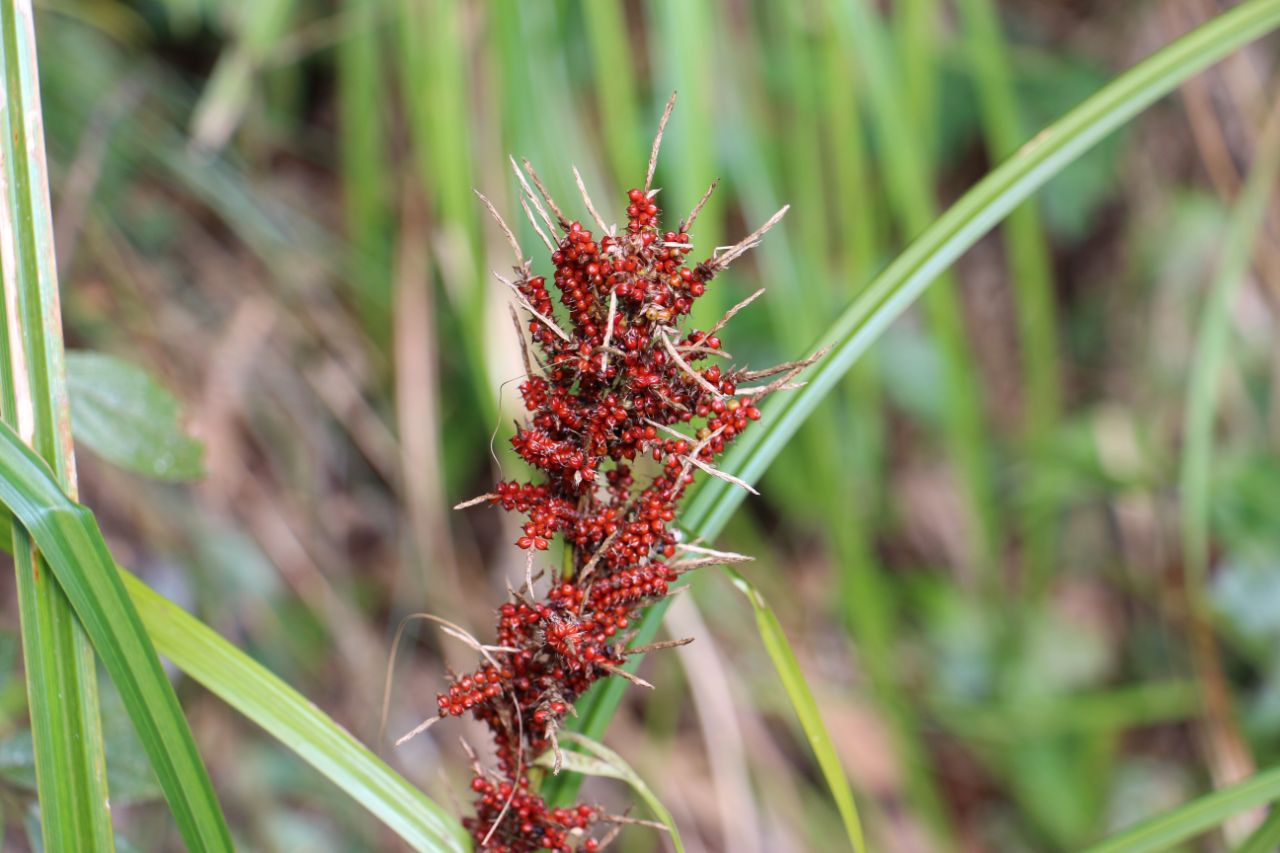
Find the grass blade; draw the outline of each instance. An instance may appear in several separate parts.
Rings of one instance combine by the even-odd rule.
[[[940,15],[937,0],[902,0],[893,7],[893,29],[902,70],[902,85],[897,88],[908,113],[908,119],[920,134],[920,139],[928,141],[936,138],[938,81],[935,58],[939,52],[938,33]]]
[[[442,279],[452,285],[444,289],[455,320],[462,329],[461,344],[466,350],[467,374],[482,423],[493,423],[499,414],[493,387],[499,380],[491,376],[491,355],[487,350],[486,312],[493,283],[483,261],[485,249],[480,224],[480,206],[472,191],[479,186],[472,151],[467,143],[473,83],[468,70],[466,45],[467,5],[453,0],[401,0],[396,6],[397,66],[408,126],[409,141],[417,174],[432,202],[433,246],[439,246]]]
[[[75,488],[62,355],[60,319],[32,9],[27,0],[7,0],[0,8],[0,54],[3,58],[4,87],[0,100],[0,266],[3,275],[2,362],[0,366],[0,416],[22,433],[55,468],[64,487]],[[114,846],[93,650],[71,608],[24,529],[14,526],[15,564],[21,634],[36,767],[42,841],[47,848],[57,850],[112,850]]]
[[[849,373],[844,384],[844,413],[852,422],[851,428],[825,430],[828,446],[824,457],[840,464],[820,466],[831,482],[828,492],[837,499],[824,501],[831,540],[839,569],[841,617],[869,680],[869,693],[889,727],[892,747],[902,772],[907,803],[933,828],[934,841],[943,846],[953,834],[916,711],[897,680],[898,601],[874,547],[879,510],[883,483],[887,444],[883,402],[876,366],[870,352]],[[857,106],[866,85],[829,26],[825,47],[830,150],[841,152],[832,174],[836,197],[848,200],[835,211],[845,264],[827,272],[842,303],[847,281],[867,282],[887,243],[881,227],[870,157]]]
[[[1184,413],[1184,440],[1180,478],[1183,544],[1188,586],[1196,597],[1209,565],[1210,490],[1214,424],[1222,370],[1226,361],[1233,300],[1243,284],[1250,264],[1254,245],[1266,215],[1271,192],[1280,169],[1280,108],[1274,110],[1267,128],[1256,149],[1257,158],[1226,228],[1217,274],[1201,314]]]
[[[563,768],[584,775],[612,778],[627,782],[645,802],[653,813],[669,831],[673,845],[677,853],[684,853],[684,847],[676,824],[670,812],[629,764],[617,753],[599,743],[572,732],[565,732],[562,737],[589,753],[562,752],[561,757]],[[539,766],[554,767],[556,759],[555,753],[544,753],[536,762]]]
[[[857,359],[938,275],[1051,178],[1093,146],[1191,76],[1280,25],[1280,0],[1253,0],[1220,15],[1135,66],[1047,128],[963,196],[876,277],[818,340],[837,346],[807,374],[809,384],[795,393],[768,402],[760,428],[748,431],[730,448],[720,468],[755,483],[810,413],[835,386]],[[719,534],[745,493],[716,478],[703,481],[683,513],[690,533],[709,539]],[[574,728],[598,740],[616,709],[626,685],[620,678],[598,684],[579,704]],[[666,610],[661,603],[650,608],[638,626],[637,645],[651,641]],[[576,782],[563,774],[552,787],[558,802],[569,797]]]
[[[68,498],[42,461],[7,424],[0,428],[0,502],[6,505],[35,541],[116,685],[155,770],[188,848],[194,850],[232,850],[230,835],[182,710],[138,615],[127,594],[91,513]]]
[[[969,344],[959,292],[949,275],[925,293],[923,308],[944,366],[943,442],[959,479],[963,502],[968,509],[973,542],[971,558],[986,582],[994,589],[999,577],[996,555],[1001,544],[1000,513],[996,501],[987,428],[982,405],[981,380]],[[888,200],[908,235],[922,234],[937,218],[932,182],[934,172],[929,149],[921,141],[931,138],[926,126],[931,118],[922,114],[912,123],[913,109],[902,109],[902,93],[912,91],[891,60],[886,40],[867,0],[854,0],[832,6],[837,31],[845,41],[847,51],[859,59],[885,167]],[[920,24],[910,24],[913,42],[926,38],[928,30]],[[929,105],[923,101],[912,106],[924,111]],[[917,48],[912,55],[924,56],[928,52]],[[907,9],[923,7],[918,0]],[[925,17],[917,10],[915,18]]]
[[[351,30],[338,46],[337,57],[340,155],[345,225],[353,256],[352,271],[353,296],[366,332],[374,342],[390,341],[392,304],[391,283],[391,212],[384,137],[381,93],[385,90],[381,60],[382,53],[380,21],[388,7],[385,0],[356,0],[346,5],[352,18]]]
[[[723,22],[712,3],[687,3],[676,0],[648,4],[652,30],[655,36],[650,45],[652,66],[656,77],[656,103],[665,103],[666,93],[679,90],[679,109],[673,115],[664,137],[665,156],[659,158],[656,185],[663,187],[662,205],[670,222],[691,210],[705,190],[709,175],[714,174],[717,127],[716,84],[712,61],[721,43],[719,28]],[[713,194],[698,217],[698,241],[704,246],[714,246],[722,243],[724,211],[722,193]],[[716,318],[736,300],[728,299],[724,288],[709,288],[697,308]],[[652,117],[646,126],[657,126]]]
[[[1044,461],[1051,432],[1060,416],[1060,380],[1057,362],[1057,337],[1051,265],[1048,247],[1035,204],[1028,201],[1011,212],[1004,227],[1005,247],[1015,306],[1022,366],[1023,402],[1022,440],[1028,469],[1035,469]],[[966,39],[989,155],[995,161],[1011,155],[1026,138],[1021,124],[1012,75],[995,5],[989,0],[963,0],[958,4],[967,33]],[[1032,589],[1043,588],[1053,569],[1055,506],[1024,500],[1021,523],[1023,560]]]
[[[31,6],[29,2],[5,2],[2,12],[5,94],[3,118],[3,203],[0,213],[4,283],[4,379],[0,403],[6,425],[0,429],[5,460],[0,465],[0,494],[21,523],[12,527],[36,761],[43,843],[52,850],[110,850],[114,847],[93,651],[97,651],[115,682],[152,763],[188,848],[195,850],[231,850],[230,834],[176,697],[100,539],[84,541],[85,531],[96,534],[96,524],[67,497],[76,487],[49,196]],[[18,496],[21,480],[29,494]]]
[[[852,792],[817,705],[796,657],[774,612],[754,585],[736,570],[726,566],[725,571],[735,585],[748,599],[754,611],[760,636],[804,731],[837,806],[852,848],[859,853],[865,853],[867,848]]]
[[[1204,303],[1192,358],[1184,414],[1183,443],[1179,483],[1183,556],[1186,594],[1191,612],[1188,629],[1192,663],[1202,692],[1204,730],[1215,733],[1210,740],[1216,744],[1229,739],[1240,743],[1248,763],[1234,774],[1227,776],[1221,748],[1209,748],[1206,755],[1218,783],[1233,781],[1254,767],[1234,722],[1233,704],[1212,632],[1204,588],[1210,562],[1211,477],[1214,451],[1214,432],[1220,384],[1228,358],[1232,306],[1245,281],[1256,239],[1263,226],[1275,180],[1280,171],[1280,102],[1276,102],[1256,150],[1256,160],[1228,222],[1217,271]],[[1227,836],[1232,837],[1234,827],[1227,829]]]
[[[862,353],[951,264],[1043,184],[1094,145],[1192,75],[1250,41],[1280,26],[1280,0],[1252,0],[1206,23],[1128,71],[1042,132],[963,196],[882,271],[819,338],[820,343],[835,343],[834,349],[805,375],[810,384],[793,394],[776,397],[767,404],[764,428],[747,432],[729,451],[721,467],[754,484],[792,435]],[[704,536],[716,535],[745,494],[722,480],[705,480],[684,513],[688,527]]]
[[[199,620],[160,595],[127,570],[115,566],[156,649],[174,665],[258,725],[369,810],[417,851],[465,851],[470,843],[458,822],[446,811],[403,778],[303,696]],[[0,550],[9,551],[11,544],[0,537]]]
[[[644,149],[639,122],[639,99],[634,71],[627,57],[628,45],[624,9],[618,0],[584,3],[581,9],[591,50],[594,84],[599,113],[603,118],[601,127],[615,185],[628,186],[638,180],[639,170],[643,169],[647,153]]]
[[[416,851],[469,851],[470,841],[455,818],[400,776],[315,705],[217,633],[122,569],[123,580],[157,649],[176,666],[262,728],[375,815]]]
[[[105,765],[93,651],[63,596],[25,531],[14,526],[13,537],[24,665],[35,755],[42,839],[46,849],[112,850],[114,846],[110,811],[101,805],[108,802]]]
[[[1088,849],[1085,853],[1146,853],[1169,849],[1180,842],[1193,837],[1220,824],[1233,815],[1280,799],[1280,768],[1274,768],[1253,776],[1239,783],[1202,796],[1173,810],[1148,819]]]
[[[1267,818],[1238,849],[1235,853],[1270,853],[1280,848],[1280,808],[1273,807]]]

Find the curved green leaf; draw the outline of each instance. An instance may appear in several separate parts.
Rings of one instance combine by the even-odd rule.
[[[1095,144],[1192,75],[1246,43],[1280,26],[1280,0],[1252,0],[1210,21],[1140,63],[1040,133],[963,196],[870,283],[818,340],[817,345],[835,344],[833,350],[805,374],[809,384],[794,394],[775,396],[766,407],[762,428],[749,430],[732,445],[720,467],[754,485],[801,424],[865,350],[916,300],[928,285],[1032,193]],[[686,526],[704,537],[718,533],[746,494],[723,479],[706,479],[683,513]]]
[[[667,829],[677,853],[685,853],[678,828],[670,812],[629,764],[617,753],[601,744],[574,732],[563,732],[564,739],[586,751],[590,755],[574,752],[562,752],[560,758],[564,769],[583,775],[612,778],[627,782],[645,802],[653,813]],[[551,768],[555,766],[556,758],[555,753],[547,752],[537,758],[535,764],[542,767]]]
[[[470,850],[469,839],[456,819],[404,779],[313,704],[199,620],[148,587],[144,582],[111,561],[112,573],[118,573],[146,632],[158,651],[173,664],[258,725],[322,773],[391,828],[415,850],[448,853]],[[96,560],[99,551],[110,560],[91,513],[63,496],[39,460],[13,446],[17,439],[8,428],[0,428],[0,503],[14,510],[22,523],[40,523],[41,536],[56,542],[75,532],[67,541],[77,559],[84,565]],[[68,556],[64,548],[57,552],[60,558]]]
[[[1280,768],[1275,768],[1255,775],[1239,783],[1210,793],[1173,810],[1148,819],[1088,849],[1085,853],[1147,853],[1169,849],[1180,842],[1193,837],[1222,823],[1233,815],[1280,799]]]
[[[381,820],[416,851],[470,851],[470,841],[458,820],[395,772],[311,702],[200,621],[153,590],[136,577],[121,568],[121,576],[157,649],[176,666],[285,745]]]
[[[1045,183],[1091,147],[1187,79],[1240,47],[1280,26],[1280,0],[1251,0],[1217,17],[1141,62],[1036,136],[953,205],[870,283],[817,341],[835,348],[807,373],[808,385],[793,394],[775,397],[766,406],[763,421],[736,441],[719,467],[754,484],[798,429],[858,358],[937,276]],[[743,491],[720,479],[704,479],[682,515],[688,531],[709,540],[718,534],[743,498]],[[599,740],[616,709],[626,685],[622,679],[610,679],[595,686],[579,704],[575,729]],[[666,610],[664,601],[650,608],[641,621],[635,642],[641,644],[651,641]],[[568,774],[560,774],[547,789],[556,803],[570,799],[577,782]],[[631,657],[633,667],[641,656]]]
[[[0,90],[0,269],[4,291],[0,306],[0,415],[7,424],[21,425],[24,437],[49,462],[62,486],[73,489],[74,471],[67,421],[58,291],[32,5],[28,0],[5,0],[0,5],[0,54],[4,85]],[[43,845],[54,850],[112,851],[113,837],[94,651],[67,599],[25,531],[16,526],[11,531],[16,548],[14,564],[37,788],[41,803],[39,827]]]
[[[421,851],[468,851],[470,841],[456,819],[403,778],[302,695],[199,620],[154,591],[126,569],[115,566],[150,637],[159,653],[305,760],[392,829],[414,849]],[[11,553],[12,543],[0,535],[0,550]]]
[[[1197,336],[1184,409],[1184,440],[1180,474],[1181,524],[1188,588],[1197,599],[1210,562],[1209,542],[1213,441],[1222,369],[1227,360],[1232,305],[1245,280],[1256,240],[1269,207],[1270,198],[1280,166],[1280,112],[1274,111],[1263,136],[1258,142],[1256,160],[1227,225],[1216,275],[1206,299]]]
[[[0,502],[7,506],[37,545],[115,683],[156,772],[178,826],[190,850],[232,850],[230,835],[185,717],[138,614],[127,593],[91,512],[68,499],[42,460],[6,425],[0,425]]]
[[[748,599],[754,611],[759,633],[812,749],[838,809],[852,848],[859,853],[865,853],[867,848],[851,788],[815,700],[795,655],[776,616],[757,588],[739,572],[731,567],[724,568],[734,584]]]

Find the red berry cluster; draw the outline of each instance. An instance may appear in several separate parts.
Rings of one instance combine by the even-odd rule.
[[[513,825],[515,839],[509,842],[504,840],[490,845],[494,850],[572,850],[574,834],[583,834],[597,820],[597,810],[585,804],[569,808],[549,808],[542,799],[528,790],[528,777],[522,777],[514,788],[510,781],[493,782],[477,775],[472,782],[472,789],[478,796],[476,816],[464,819],[463,824],[481,841],[496,823],[510,821]],[[588,853],[600,850],[600,841],[586,836],[579,849]],[[499,837],[496,833],[491,841]]]
[[[592,833],[609,819],[595,806],[550,809],[529,785],[532,759],[556,746],[555,734],[575,700],[596,681],[616,673],[626,660],[627,630],[641,608],[665,596],[681,570],[675,509],[698,468],[707,470],[730,442],[760,416],[758,400],[782,383],[742,390],[739,381],[782,371],[796,372],[796,365],[754,373],[722,367],[714,359],[726,359],[715,331],[680,330],[685,318],[712,278],[741,245],[690,268],[689,220],[676,231],[662,231],[654,192],[630,190],[626,229],[598,235],[563,216],[544,192],[562,235],[551,256],[558,308],[543,276],[530,276],[527,262],[518,268],[514,287],[526,312],[535,355],[526,355],[527,380],[519,387],[529,417],[510,440],[517,454],[543,475],[537,482],[499,482],[489,502],[527,518],[516,545],[534,555],[560,536],[567,551],[562,570],[544,594],[536,594],[532,580],[500,608],[496,642],[485,666],[457,678],[438,699],[440,717],[470,714],[492,730],[496,747],[496,774],[478,771],[472,787],[479,796],[476,816],[465,821],[481,847],[499,852],[597,850],[602,842]]]

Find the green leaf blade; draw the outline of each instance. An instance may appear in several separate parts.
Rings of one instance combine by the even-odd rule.
[[[37,793],[42,803],[41,835],[47,849],[80,849],[109,850],[114,846],[109,808],[104,808],[106,787],[105,755],[97,750],[102,738],[96,700],[96,673],[92,650],[81,635],[70,606],[25,531],[15,529],[15,572],[17,580],[23,655],[32,725],[34,772]]]
[[[471,842],[456,819],[402,778],[308,700],[198,620],[155,592],[134,576],[121,570],[127,587],[156,646],[175,665],[262,728],[335,783],[419,851],[469,851]]]
[[[1183,550],[1190,592],[1198,601],[1210,562],[1210,490],[1213,459],[1213,437],[1223,368],[1228,358],[1232,305],[1244,281],[1269,203],[1270,194],[1280,169],[1280,111],[1273,110],[1263,137],[1259,140],[1257,157],[1227,225],[1219,264],[1202,313],[1194,350],[1183,417],[1183,448],[1180,479]]]
[[[1172,848],[1176,844],[1215,827],[1233,815],[1280,799],[1280,768],[1274,768],[1253,776],[1241,782],[1200,797],[1174,810],[1152,817],[1088,849],[1085,853],[1151,853]]]
[[[100,456],[126,470],[158,480],[173,481],[195,480],[203,476],[203,446],[181,430],[178,402],[170,393],[143,370],[127,362],[102,353],[77,351],[66,353],[67,379],[71,405],[72,428],[75,438]]]
[[[91,513],[67,498],[42,462],[7,425],[0,427],[0,501],[9,508],[35,541],[116,685],[155,770],[183,837],[191,850],[232,850],[230,833],[177,698],[111,558]]]
[[[834,348],[803,377],[809,384],[792,394],[776,396],[766,404],[761,424],[736,440],[718,467],[754,485],[805,420],[873,342],[894,322],[943,271],[1051,178],[1138,113],[1196,73],[1280,26],[1280,0],[1251,0],[1215,18],[1138,64],[1047,128],[964,195],[880,273],[817,340]],[[691,536],[710,540],[718,535],[746,493],[719,478],[703,480],[681,515]],[[612,678],[593,687],[580,702],[573,728],[599,740],[616,710],[627,684]],[[637,627],[636,644],[648,643],[657,632],[668,602],[651,605]],[[556,803],[569,800],[578,782],[564,773],[547,790]],[[630,665],[638,665],[640,656],[632,656]]]
[[[562,752],[559,758],[563,769],[584,775],[611,778],[626,782],[641,798],[670,834],[672,843],[677,853],[684,853],[684,846],[674,818],[652,790],[632,767],[617,753],[602,744],[574,732],[563,732],[564,739],[589,753]],[[555,768],[557,757],[554,753],[549,752],[542,755],[535,761],[536,765],[549,768]]]
[[[1011,212],[1004,225],[1006,265],[1012,281],[1022,367],[1022,382],[1026,396],[1023,406],[1023,449],[1030,466],[1044,464],[1050,434],[1061,412],[1061,380],[1057,363],[1058,347],[1050,250],[1035,202],[1027,202]],[[991,0],[963,0],[957,5],[965,28],[968,59],[977,92],[988,153],[994,160],[1009,156],[1025,138],[1010,63],[996,4]],[[1026,501],[1021,520],[1027,570],[1036,585],[1041,587],[1051,575],[1055,551],[1053,521],[1057,507]]]
[[[764,428],[748,431],[732,445],[720,467],[754,485],[806,418],[828,394],[866,349],[904,312],[937,277],[1022,202],[1068,164],[1189,77],[1243,45],[1280,26],[1280,0],[1253,0],[1217,17],[1140,63],[1033,138],[1012,157],[972,188],[877,276],[818,340],[818,345],[834,344],[833,350],[804,375],[809,384],[794,394],[776,396],[765,405]],[[745,494],[722,479],[705,480],[684,512],[686,526],[705,536],[718,534]]]
[[[725,570],[736,588],[743,593],[753,608],[759,634],[804,732],[835,802],[852,848],[859,853],[866,853],[867,847],[853,794],[839,758],[833,748],[830,736],[797,658],[776,615],[755,586],[739,572],[729,566]]]
[[[0,275],[3,281],[0,322],[0,415],[7,424],[22,424],[26,437],[52,465],[60,482],[68,488],[74,480],[67,421],[58,292],[32,8],[28,0],[5,0],[0,7],[0,59],[4,80],[0,103]],[[40,835],[46,847],[56,850],[111,851],[114,846],[94,656],[65,596],[24,533],[15,531],[18,604],[40,801]]]
[[[460,853],[470,849],[470,841],[460,824],[446,811],[421,793],[304,697],[194,617],[153,590],[127,571],[114,565],[155,648],[182,670],[304,759],[401,836],[413,849],[430,853]],[[66,509],[45,510],[43,501],[66,501],[39,462],[16,447],[10,431],[0,427],[0,503],[17,511],[18,518],[38,519],[47,514],[56,527],[65,522]],[[10,454],[18,454],[15,464],[31,479],[19,480],[4,465]],[[75,506],[74,514],[90,519],[89,511]],[[93,524],[88,538],[102,539]]]

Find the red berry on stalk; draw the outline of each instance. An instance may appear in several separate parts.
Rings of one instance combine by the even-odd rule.
[[[765,229],[694,267],[686,264],[694,211],[677,230],[662,230],[660,210],[648,182],[627,192],[626,228],[606,228],[598,241],[580,221],[561,221],[550,276],[532,276],[527,262],[517,268],[514,286],[527,316],[534,357],[526,354],[527,377],[518,388],[528,416],[510,439],[514,451],[535,471],[534,482],[501,482],[482,500],[526,519],[516,543],[534,562],[555,543],[568,551],[563,567],[538,566],[552,581],[539,593],[537,580],[498,609],[496,636],[477,671],[459,676],[437,700],[441,717],[469,713],[492,732],[499,783],[475,775],[476,813],[463,821],[481,848],[521,853],[547,849],[597,851],[601,843],[587,832],[605,817],[597,806],[551,809],[530,787],[528,772],[540,755],[553,748],[554,736],[583,692],[627,661],[622,637],[643,608],[667,595],[680,570],[677,525],[680,500],[701,466],[709,466],[760,414],[757,404],[776,384],[734,395],[746,372],[713,362],[722,346],[719,336],[680,328],[710,279],[763,235]],[[632,473],[631,460],[651,454],[656,465]],[[543,193],[530,207],[561,210]],[[798,371],[788,367],[779,386]]]

